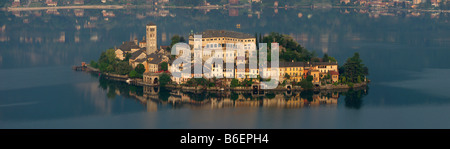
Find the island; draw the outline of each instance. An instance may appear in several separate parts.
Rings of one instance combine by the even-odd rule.
[[[175,88],[183,90],[204,91],[222,91],[226,90],[243,91],[256,91],[263,90],[260,85],[262,81],[267,81],[272,78],[264,79],[260,74],[269,73],[258,69],[249,67],[249,56],[251,49],[260,49],[257,47],[250,48],[257,43],[279,43],[279,67],[273,67],[279,72],[278,79],[278,86],[272,90],[302,91],[303,90],[321,90],[344,89],[365,87],[371,81],[366,77],[369,73],[368,67],[365,66],[358,53],[347,59],[343,65],[339,66],[337,60],[333,57],[326,54],[321,57],[316,56],[315,52],[310,52],[295,41],[290,36],[277,33],[271,33],[265,36],[257,33],[253,35],[245,33],[223,30],[208,30],[198,33],[190,32],[188,41],[182,36],[176,35],[171,38],[171,44],[167,46],[158,46],[157,39],[157,25],[154,23],[148,23],[146,27],[145,35],[142,40],[126,41],[119,46],[102,52],[97,62],[93,60],[88,64],[83,63],[82,66],[74,67],[75,70],[84,70],[100,74],[107,79],[122,81],[135,85],[144,86],[159,86],[167,88]],[[171,72],[176,68],[183,68],[182,64],[175,65],[173,61],[181,55],[172,55],[170,51],[176,43],[186,43],[189,47],[191,51],[190,55],[194,56],[194,35],[202,35],[202,48],[211,48],[224,51],[222,56],[224,64],[213,64],[205,66],[204,69],[209,69],[207,74],[194,73],[194,63],[190,63],[191,67],[190,73],[183,73],[181,77],[173,76]],[[234,51],[226,51],[226,44],[242,44],[247,51],[244,55],[240,55]],[[208,59],[212,55],[203,55],[202,64]],[[266,60],[271,61],[270,50]],[[225,64],[235,66],[230,69],[230,67],[225,67]],[[229,57],[233,61],[226,61]],[[268,66],[269,71],[272,68]]]

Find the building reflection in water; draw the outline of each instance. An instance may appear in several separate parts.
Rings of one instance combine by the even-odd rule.
[[[238,91],[206,92],[195,93],[182,91],[177,89],[171,90],[159,87],[150,87],[148,86],[140,87],[129,85],[125,83],[107,80],[100,78],[101,84],[108,81],[107,85],[109,89],[114,89],[114,91],[108,91],[108,94],[111,93],[137,100],[140,103],[146,107],[148,112],[152,112],[157,111],[161,108],[171,108],[176,109],[180,108],[199,109],[214,109],[239,107],[254,108],[293,108],[316,107],[322,106],[335,107],[340,103],[346,104],[344,107],[358,109],[362,106],[362,99],[368,92],[368,88],[349,90],[339,90],[315,92],[314,91],[292,92],[283,91],[271,92],[262,92],[258,93]],[[338,102],[340,95],[345,95],[344,102]]]

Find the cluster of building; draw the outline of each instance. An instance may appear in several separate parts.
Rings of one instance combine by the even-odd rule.
[[[249,59],[256,50],[255,44],[256,39],[253,35],[238,32],[222,30],[207,30],[200,33],[192,33],[189,37],[190,55],[197,58],[201,53],[202,61],[201,66],[195,66],[194,59],[190,62],[191,70],[189,73],[181,73],[181,77],[176,77],[172,76],[172,81],[177,84],[181,84],[185,83],[191,78],[198,77],[215,78],[222,78],[229,83],[233,79],[237,79],[241,81],[248,79],[257,78],[262,75],[269,76],[275,76],[274,74],[270,74],[274,68],[270,67],[270,62],[266,71],[262,71],[258,67],[252,68],[249,67]],[[146,35],[141,42],[137,40],[125,42],[118,48],[115,49],[116,58],[123,60],[127,58],[130,65],[134,68],[140,64],[144,65],[146,70],[144,74],[144,82],[154,83],[158,72],[162,70],[160,64],[167,61],[170,72],[175,68],[183,68],[187,63],[183,63],[175,65],[173,63],[174,59],[169,59],[170,53],[163,48],[157,46],[157,26],[153,22],[146,25]],[[330,76],[329,82],[335,82],[339,80],[338,66],[337,62],[295,62],[280,62],[278,68],[280,84],[286,80],[290,82],[299,82],[304,79],[309,75],[313,76],[313,83],[318,84],[325,76]],[[194,35],[202,35],[201,49],[211,49],[212,53],[206,54],[204,52],[196,53],[194,39]],[[211,63],[211,65],[205,65],[204,69],[203,64],[212,57],[222,59],[223,64]],[[242,49],[246,52],[238,52],[235,50],[226,50],[229,45],[236,46],[235,48]],[[196,73],[194,70],[195,67],[200,67],[204,70],[200,73]],[[218,50],[222,51],[220,56],[219,54]],[[183,54],[179,54],[176,58]],[[284,49],[281,46],[280,50]]]
[[[157,44],[157,27],[155,23],[150,23],[146,25],[146,35],[142,41],[138,41],[135,37],[134,41],[123,42],[123,43],[120,47],[115,49],[116,58],[123,60],[128,57],[128,61],[130,65],[134,68],[140,64],[144,65],[146,70],[145,72],[149,72],[153,73],[160,70],[160,63],[169,61],[168,52],[161,48],[158,49]]]
[[[225,82],[231,82],[231,79],[237,79],[242,82],[245,79],[258,78],[258,76],[276,76],[271,73],[270,61],[267,65],[267,71],[262,71],[257,67],[253,68],[249,67],[249,57],[256,53],[256,49],[255,45],[256,41],[255,37],[249,34],[223,30],[207,30],[200,33],[189,35],[189,44],[191,48],[195,46],[201,46],[199,45],[195,45],[194,40],[200,40],[193,37],[196,35],[201,35],[201,45],[202,49],[210,49],[214,52],[209,53],[198,53],[194,50],[190,50],[193,57],[197,57],[201,54],[202,59],[202,63],[211,58],[212,57],[222,59],[223,64],[216,64],[206,65],[203,70],[203,72],[210,72],[208,73],[196,74],[194,70],[195,65],[191,65],[191,73],[181,74],[182,78],[173,78],[173,81],[178,84],[182,84],[189,80],[192,77],[207,76],[208,79],[213,77],[225,79]],[[330,76],[329,82],[335,82],[339,80],[338,66],[337,62],[295,62],[280,62],[278,68],[280,84],[286,80],[290,82],[299,82],[304,79],[309,75],[313,76],[313,83],[317,84],[326,76]],[[230,45],[235,47],[230,47],[244,50],[244,52],[238,52],[235,50],[226,50]],[[218,50],[223,50],[220,52],[215,52]],[[282,46],[279,50],[283,50]],[[176,67],[183,67],[181,66],[173,66]]]
[[[194,59],[191,62],[191,69],[190,73],[182,73],[180,78],[172,76],[172,81],[177,84],[181,84],[186,83],[189,79],[194,77],[221,78],[225,79],[225,82],[230,82],[234,78],[242,81],[246,79],[256,78],[261,75],[265,75],[269,76],[271,71],[270,62],[266,72],[264,72],[257,67],[253,68],[249,68],[249,57],[254,54],[256,38],[248,34],[223,30],[207,30],[197,34],[192,33],[189,37],[189,43],[191,50],[190,55],[195,57],[202,54],[202,64],[207,60],[214,56],[216,58],[222,58],[223,64],[212,63],[211,65],[206,65],[204,69],[201,73],[195,73],[194,68],[204,66],[195,66]],[[170,60],[170,54],[162,48],[157,49],[157,27],[153,22],[146,25],[146,36],[139,43],[136,38],[134,41],[124,42],[120,47],[115,50],[116,57],[122,61],[129,55],[128,60],[130,65],[134,68],[139,64],[143,64],[146,70],[144,74],[144,78],[154,78],[156,72],[161,72],[160,63],[167,62],[169,68],[183,68],[184,62],[176,66],[172,64],[174,59]],[[280,83],[286,81],[299,82],[304,79],[309,75],[313,76],[313,83],[317,84],[326,76],[330,76],[330,82],[335,82],[339,80],[338,65],[336,62],[295,62],[280,62],[278,69]],[[202,49],[208,48],[214,50],[222,50],[222,55],[216,55],[215,51],[208,54],[194,52],[194,35],[202,35],[201,44]],[[234,47],[244,49],[245,52],[240,52],[227,50],[227,45],[240,46],[244,47]],[[153,79],[143,79],[153,83]],[[226,61],[231,59],[233,61]]]

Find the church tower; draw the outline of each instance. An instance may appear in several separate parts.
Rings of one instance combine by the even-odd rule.
[[[156,52],[157,48],[157,25],[151,22],[150,23],[146,25],[146,49],[147,47],[146,52],[148,55],[152,53]]]

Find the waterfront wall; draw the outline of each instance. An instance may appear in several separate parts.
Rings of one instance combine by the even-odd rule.
[[[340,85],[327,84],[325,85],[320,86],[320,90],[326,90],[341,89],[348,89],[352,88],[351,86],[350,88],[350,86],[346,84]],[[353,85],[353,88],[357,88],[363,87],[367,86],[367,82],[364,82],[360,83],[356,83]]]

